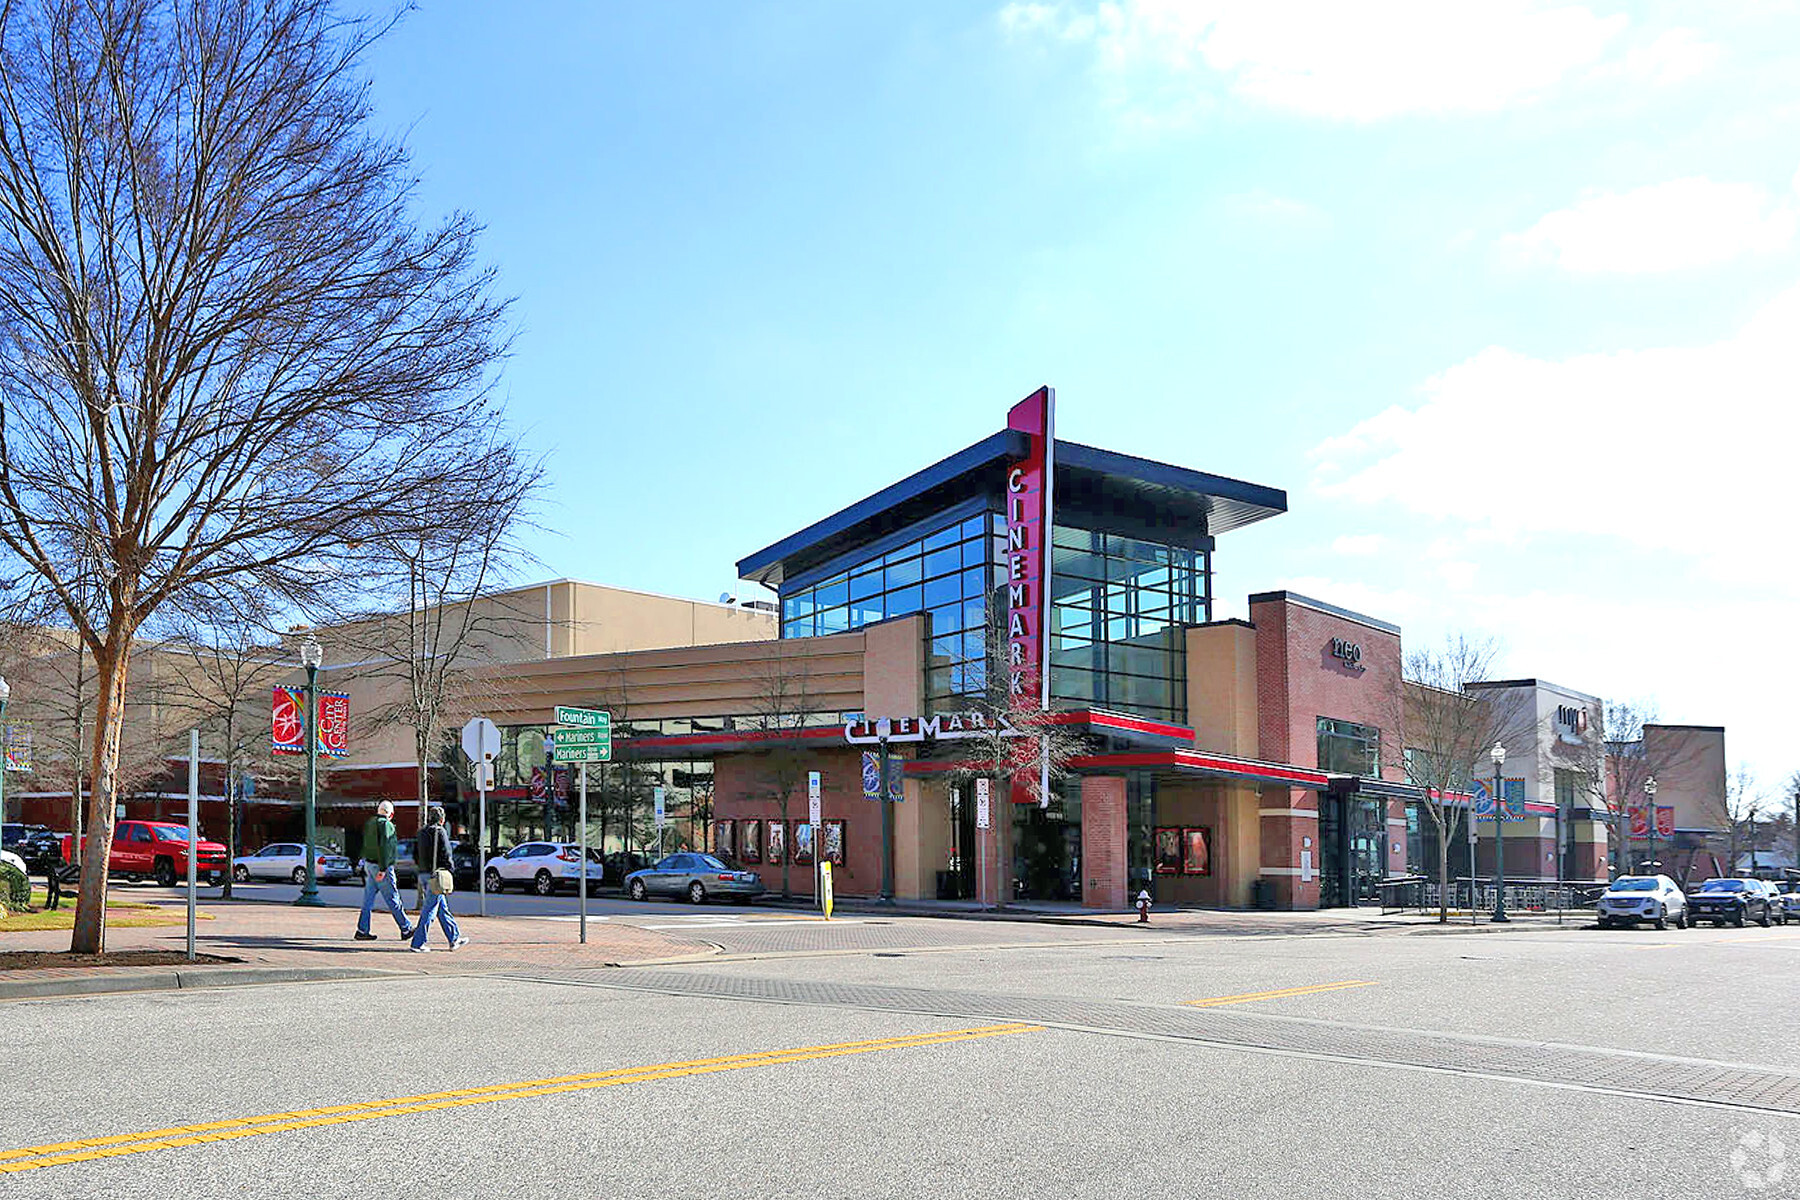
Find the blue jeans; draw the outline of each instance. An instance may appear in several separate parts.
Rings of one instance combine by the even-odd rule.
[[[393,868],[386,868],[385,877],[378,880],[377,876],[381,869],[364,859],[362,863],[364,878],[363,896],[357,931],[369,934],[372,908],[378,893],[397,925],[403,937],[414,932],[407,922],[405,913],[398,897]]]
[[[453,946],[460,936],[460,931],[450,907],[448,896],[432,893],[428,889],[425,900],[425,906],[421,913],[411,940],[412,947],[421,947],[427,943],[433,916],[437,917],[448,943]]]

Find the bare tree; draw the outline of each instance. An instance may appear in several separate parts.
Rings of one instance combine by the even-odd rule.
[[[1724,795],[1713,799],[1709,805],[1713,816],[1724,823],[1727,840],[1727,854],[1726,871],[1736,874],[1739,856],[1744,848],[1754,849],[1754,829],[1765,799],[1754,773],[1747,764],[1740,763],[1727,779]]]
[[[1478,687],[1490,682],[1501,651],[1497,640],[1451,632],[1439,646],[1407,650],[1403,666],[1404,679],[1396,727],[1402,731],[1407,779],[1424,791],[1420,803],[1432,822],[1438,849],[1436,868],[1440,924],[1449,920],[1449,848],[1453,837],[1467,835],[1466,822],[1474,819],[1466,804],[1482,765],[1496,743],[1521,749],[1531,726],[1522,697],[1513,691]]]
[[[951,743],[957,764],[949,774],[952,782],[966,785],[981,777],[992,780],[993,828],[1003,881],[1011,874],[1005,864],[1010,853],[1010,804],[1016,800],[1047,806],[1057,785],[1073,777],[1072,762],[1090,749],[1084,737],[1059,721],[1056,711],[1041,707],[1033,698],[1010,695],[1006,665],[1012,648],[1000,606],[990,597],[990,616],[984,631],[984,664],[981,677],[966,695],[965,709],[979,719],[968,738]],[[1004,887],[996,898],[996,907],[1005,907],[1008,889]]]
[[[755,709],[751,717],[758,738],[754,754],[757,781],[764,795],[773,800],[784,826],[789,819],[791,804],[812,762],[798,736],[813,716],[813,699],[808,662],[803,646],[797,653],[791,641],[775,640],[767,643],[757,667]],[[791,853],[783,851],[781,867],[782,897],[791,898]]]
[[[464,503],[486,471],[468,452],[498,425],[492,377],[504,349],[504,303],[492,298],[492,274],[476,263],[477,224],[464,214],[425,228],[412,218],[414,188],[404,147],[373,132],[362,58],[387,25],[338,15],[328,0],[49,0],[0,8],[0,579],[52,605],[86,645],[98,679],[88,839],[72,949],[103,949],[106,868],[133,641],[178,601],[190,612],[256,595],[306,611],[354,587],[362,548],[471,525]]]

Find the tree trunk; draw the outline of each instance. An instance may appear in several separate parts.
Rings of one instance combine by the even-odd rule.
[[[81,879],[71,943],[72,954],[99,954],[104,951],[106,895],[109,858],[114,829],[114,811],[124,712],[124,697],[129,665],[129,638],[114,631],[104,653],[96,656],[97,684],[97,710],[90,776],[93,782],[88,810],[86,843],[81,856]]]
[[[237,811],[235,719],[236,709],[234,695],[233,702],[225,711],[225,763],[224,794],[227,824],[225,833],[226,859],[222,878],[221,899],[231,899],[235,870],[234,861],[237,856]]]
[[[1441,924],[1448,924],[1448,839],[1445,822],[1434,814],[1438,830],[1438,877],[1440,897],[1439,920]]]

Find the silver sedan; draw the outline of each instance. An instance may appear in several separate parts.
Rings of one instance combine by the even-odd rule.
[[[650,867],[632,873],[624,880],[626,893],[634,900],[643,901],[654,895],[684,896],[698,905],[712,897],[727,898],[745,904],[766,891],[757,873],[742,870],[710,854],[684,852],[670,855]]]

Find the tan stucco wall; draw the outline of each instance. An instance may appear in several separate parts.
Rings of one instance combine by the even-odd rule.
[[[1187,633],[1188,720],[1195,730],[1195,746],[1202,750],[1248,758],[1258,758],[1257,662],[1255,629],[1247,624],[1233,622],[1190,628]]]

